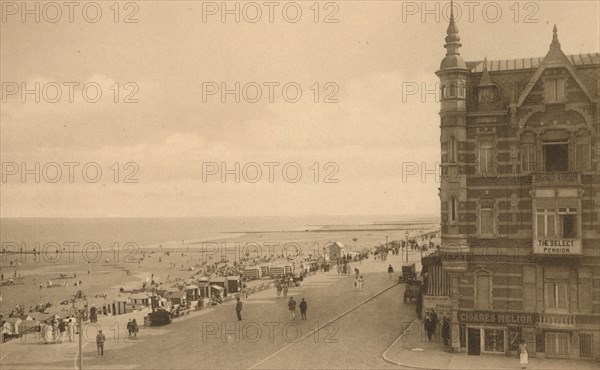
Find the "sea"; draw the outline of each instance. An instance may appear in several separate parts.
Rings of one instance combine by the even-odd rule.
[[[143,218],[130,217],[122,218],[0,218],[0,241],[4,247],[8,243],[25,244],[29,251],[36,242],[44,244],[52,242],[60,244],[68,242],[88,243],[93,242],[109,246],[115,243],[135,243],[141,246],[150,246],[173,242],[188,244],[231,237],[247,233],[266,232],[296,231],[388,229],[399,230],[407,225],[439,222],[439,216],[407,215],[344,215],[342,216],[280,216],[258,217],[177,217],[163,218],[159,217]]]

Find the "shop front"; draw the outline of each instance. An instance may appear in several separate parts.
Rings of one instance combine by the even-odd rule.
[[[525,340],[528,344],[529,348],[535,349],[535,334],[537,319],[537,314],[529,312],[501,312],[479,311],[458,311],[458,319],[460,330],[461,347],[466,348],[467,355],[496,354],[510,354],[515,353],[521,340]]]

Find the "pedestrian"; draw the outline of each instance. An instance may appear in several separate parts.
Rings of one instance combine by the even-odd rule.
[[[91,323],[96,323],[97,321],[97,309],[95,306],[95,304],[92,304],[92,306],[90,309],[89,317]]]
[[[364,279],[362,275],[361,275],[358,281],[359,289],[360,290],[362,290],[364,285]]]
[[[435,331],[435,326],[436,326],[434,321],[433,318],[429,312],[427,312],[424,324],[425,330],[427,334],[428,341],[430,342],[432,341],[432,337]]]
[[[430,313],[434,324],[434,327],[436,330],[439,323],[439,321],[436,311],[435,313],[435,309],[432,308]],[[434,331],[435,333],[435,330]]]
[[[106,339],[104,334],[103,334],[101,329],[100,328],[96,337],[97,349],[97,355],[99,356],[103,356],[104,352],[104,344]]]
[[[443,341],[445,346],[448,346],[450,341],[451,334],[450,333],[450,325],[449,320],[447,316],[444,316],[442,322],[442,335]]]
[[[69,340],[69,342],[73,342],[74,338],[75,331],[75,327],[74,318],[70,317],[68,317],[67,327],[67,331]]]
[[[248,295],[246,285],[244,284],[242,289],[241,291],[241,295],[243,300],[247,300]]]
[[[242,302],[241,302],[239,297],[237,297],[236,309],[237,319],[239,321],[243,320],[242,319],[241,315],[242,307]]]
[[[288,305],[290,313],[290,320],[295,320],[296,316],[295,312],[296,306],[296,301],[292,298],[294,297],[290,297],[290,301],[289,299]]]
[[[276,284],[277,295],[278,297],[281,296],[282,291],[282,287],[279,281],[277,281]]]
[[[64,334],[66,330],[66,325],[65,321],[61,320],[58,325],[58,340],[56,340],[60,343],[63,343],[64,338]]]
[[[359,288],[359,282],[358,278],[355,278],[354,283],[354,290],[358,290]]]
[[[417,296],[416,301],[416,312],[418,319],[422,319],[422,295],[420,292]]]
[[[284,283],[283,290],[283,294],[284,298],[287,297],[288,291],[288,285]]]
[[[519,345],[518,353],[519,353],[521,369],[525,369],[527,368],[528,360],[528,354],[527,345],[525,342],[525,340],[521,340],[521,342]]]
[[[359,277],[359,269],[357,268],[353,269],[355,270],[355,278],[358,279]]]
[[[136,319],[134,318],[132,322],[132,326],[133,338],[136,339],[137,339],[137,334],[139,330],[139,328]]]
[[[132,338],[133,331],[132,330],[132,321],[130,318],[126,326],[128,333],[128,338]]]
[[[301,314],[301,318],[302,320],[306,320],[307,303],[304,298],[302,298],[300,303],[299,306]]]
[[[389,275],[389,278],[391,281],[392,277],[394,271],[392,265],[390,264],[387,271]]]
[[[59,319],[55,317],[52,322],[53,336],[53,340],[54,342],[58,342],[59,340]]]

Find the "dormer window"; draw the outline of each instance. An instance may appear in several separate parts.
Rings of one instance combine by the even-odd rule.
[[[544,81],[545,93],[545,97],[546,103],[559,103],[565,101],[565,78],[549,78]]]

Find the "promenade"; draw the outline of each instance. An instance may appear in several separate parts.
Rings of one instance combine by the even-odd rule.
[[[358,268],[365,279],[364,289],[360,292],[353,289],[354,275],[338,276],[337,271],[319,272],[306,278],[302,287],[290,288],[287,299],[277,296],[273,288],[252,295],[244,303],[241,322],[236,321],[233,300],[218,307],[198,311],[174,320],[172,324],[162,327],[141,327],[138,340],[128,340],[125,327],[128,319],[135,317],[140,324],[148,311],[118,316],[100,317],[98,323],[107,338],[104,357],[96,356],[95,336],[98,328],[88,325],[84,331],[84,369],[129,369],[266,368],[396,368],[381,357],[381,353],[397,338],[408,321],[414,319],[414,304],[403,305],[402,300],[403,285],[397,283],[401,265],[400,256],[389,256],[386,262],[370,260],[352,264],[352,268]],[[20,340],[9,341],[0,347],[0,361],[3,369],[77,369],[78,343],[44,344],[29,335]],[[301,321],[298,310],[296,320],[290,320],[287,302],[291,295],[298,302],[304,297],[308,303],[308,320]],[[391,263],[396,271],[392,280],[387,276],[387,267]]]

